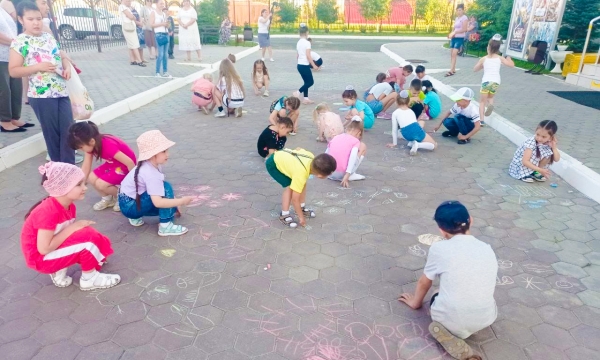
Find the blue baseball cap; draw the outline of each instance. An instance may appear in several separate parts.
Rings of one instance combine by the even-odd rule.
[[[441,229],[451,233],[460,232],[469,229],[470,223],[470,216],[468,211],[465,206],[458,201],[447,201],[438,206],[435,213],[434,219]]]

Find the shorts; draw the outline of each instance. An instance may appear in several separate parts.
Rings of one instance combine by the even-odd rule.
[[[426,135],[425,131],[421,127],[417,122],[414,122],[407,126],[400,129],[403,138],[408,141],[414,141],[421,142],[425,139]]]
[[[493,82],[484,82],[483,84],[482,82],[480,93],[482,94],[486,94],[495,95],[500,85],[500,84]]]
[[[376,114],[380,113],[383,109],[383,103],[379,100],[372,100],[368,102],[367,103],[367,104],[372,110],[374,114]]]
[[[120,185],[123,180],[129,171],[126,166],[122,164],[114,162],[110,163],[109,162],[105,162],[93,170],[94,174],[100,179],[112,185]]]
[[[258,33],[258,40],[260,48],[266,48],[271,46],[270,42],[270,38],[268,33]]]
[[[316,66],[321,67],[323,64],[323,59],[321,58],[317,60],[314,60],[315,65],[318,65]]]
[[[192,94],[192,103],[197,106],[200,107],[207,106],[213,102],[212,97],[209,99],[204,98],[200,96],[194,94],[193,96]]]
[[[464,38],[452,38],[450,44],[450,49],[459,49],[463,46],[464,42]]]
[[[269,156],[266,161],[266,167],[267,171],[275,181],[285,188],[289,187],[291,184],[291,178],[288,177],[279,171],[276,166],[274,159],[274,153],[273,155]]]
[[[231,108],[231,109],[243,107],[244,103],[244,99],[229,99],[227,95],[228,94],[223,94],[222,101],[224,107]]]

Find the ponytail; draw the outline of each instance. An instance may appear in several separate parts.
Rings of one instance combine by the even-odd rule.
[[[146,160],[141,160],[143,161],[139,161],[134,172],[134,178],[136,197],[136,202],[137,210],[141,210],[141,200],[140,195],[138,192],[138,179],[139,171],[141,166],[144,162]]]

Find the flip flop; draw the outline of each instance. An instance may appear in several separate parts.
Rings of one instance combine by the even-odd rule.
[[[449,77],[455,75],[455,72],[453,72],[449,71],[449,72],[445,74],[445,77]]]

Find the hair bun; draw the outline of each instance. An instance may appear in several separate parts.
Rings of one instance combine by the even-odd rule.
[[[498,34],[495,34],[492,38],[492,40],[497,41],[501,41],[502,39],[502,35]]]
[[[353,85],[347,85],[345,88],[345,90],[354,90],[354,89]]]

